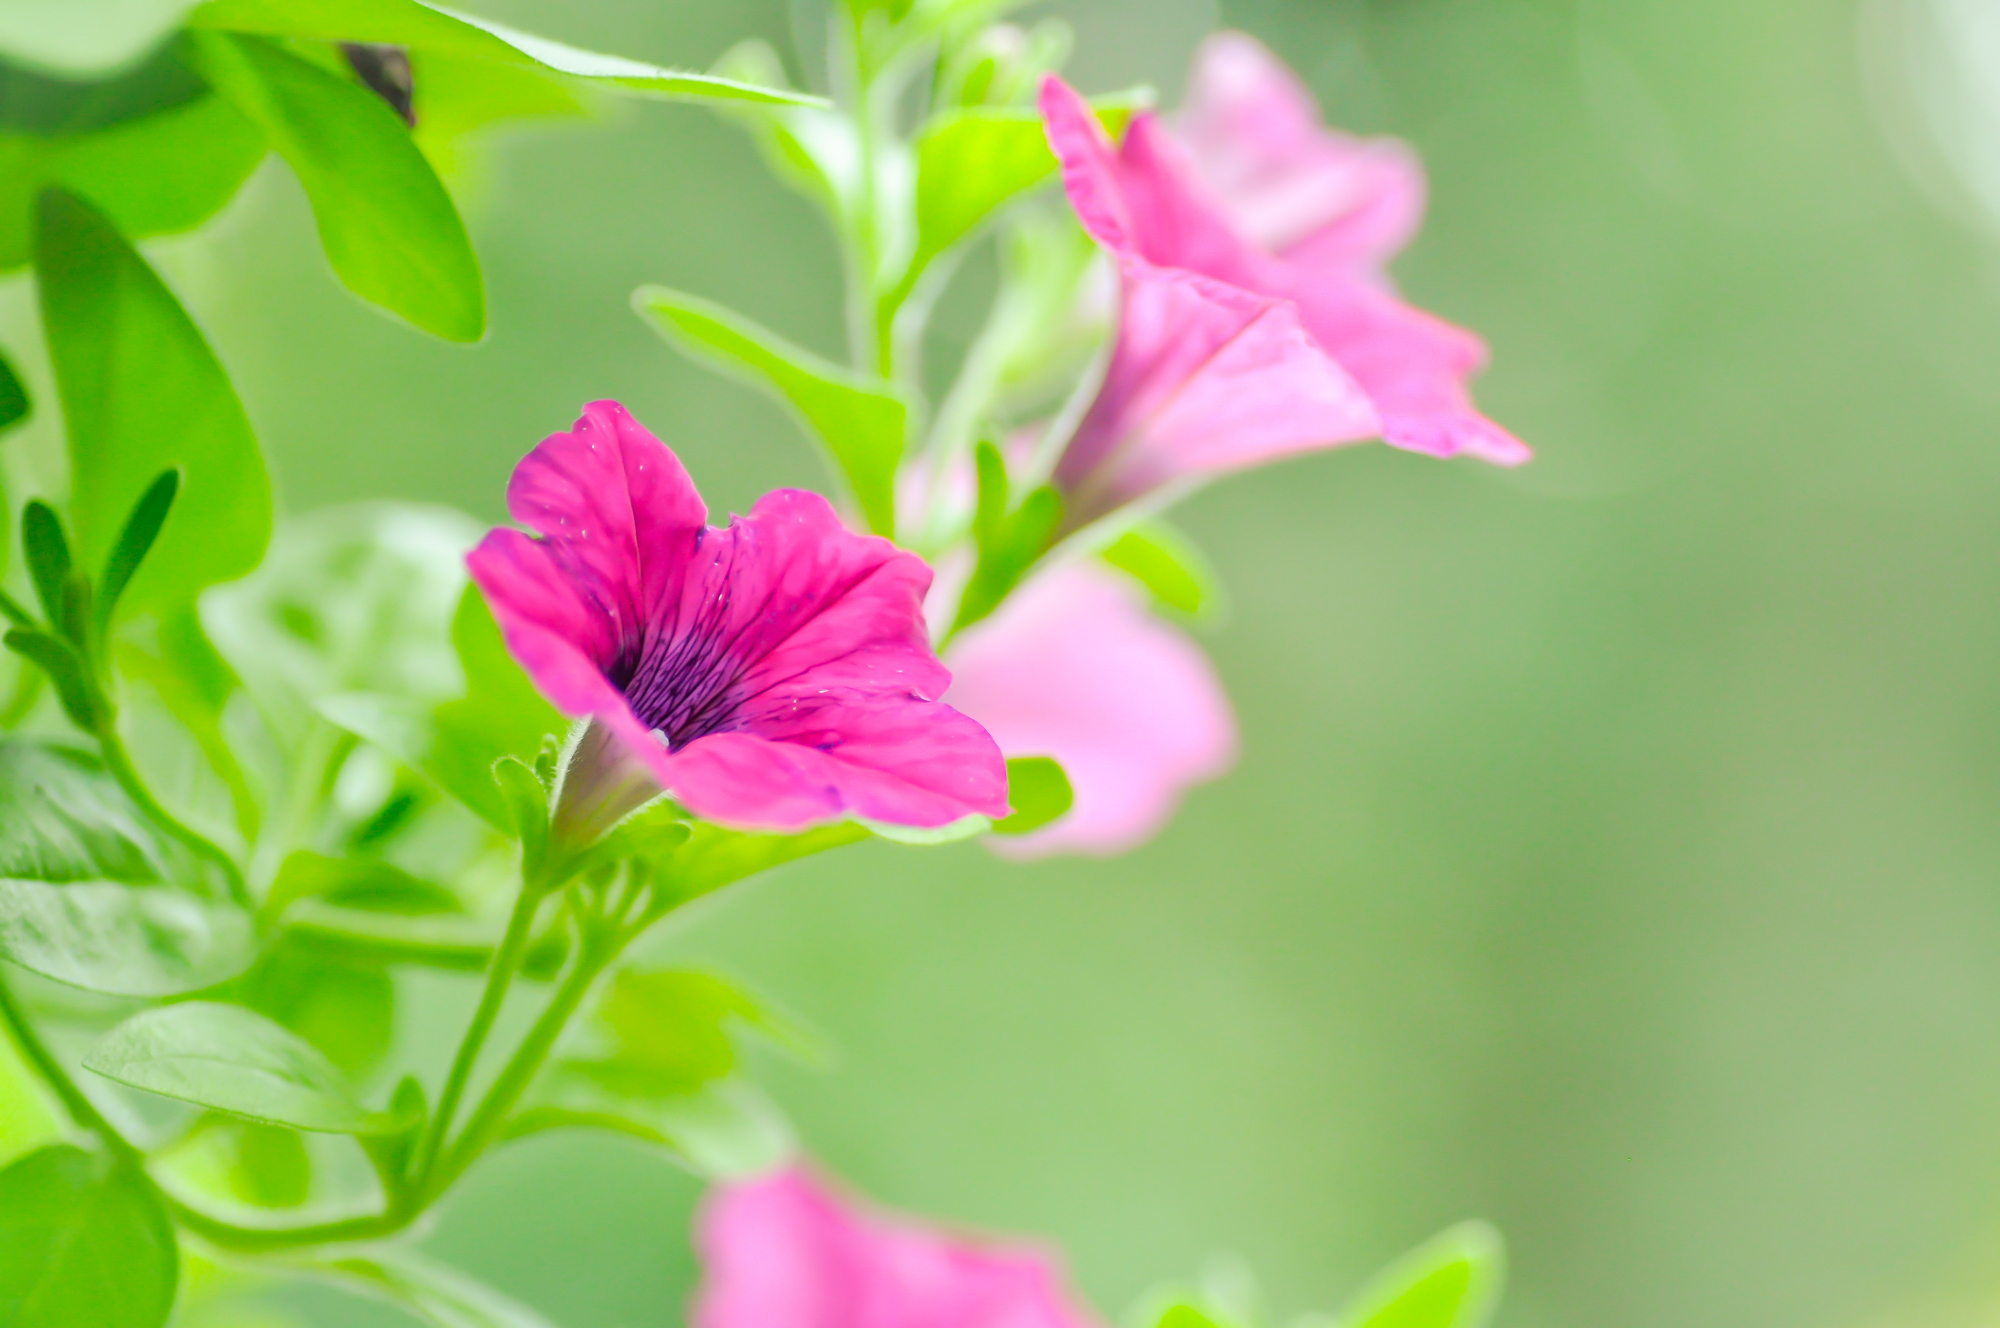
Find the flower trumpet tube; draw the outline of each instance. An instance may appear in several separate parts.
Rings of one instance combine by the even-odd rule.
[[[549,436],[518,465],[508,491],[510,513],[540,537],[508,529],[492,531],[467,560],[515,658],[552,704],[592,726],[573,753],[557,812],[559,834],[566,809],[598,828],[663,789],[698,816],[739,828],[787,831],[846,816],[916,827],[937,827],[973,814],[1000,816],[1007,812],[1005,768],[998,747],[978,724],[939,701],[951,679],[930,648],[921,609],[931,570],[884,539],[853,534],[821,496],[797,490],[773,490],[724,529],[707,526],[707,509],[677,457],[614,402],[592,403],[571,431]]]

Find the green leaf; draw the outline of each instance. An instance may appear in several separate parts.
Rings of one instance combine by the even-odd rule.
[[[1052,178],[1057,166],[1038,113],[1026,108],[964,107],[950,110],[930,120],[918,134],[916,195],[917,241],[905,288],[936,258],[969,236],[1006,203]],[[1115,137],[1146,97],[1136,93],[1096,100],[1098,118]]]
[[[210,82],[263,130],[294,171],[310,198],[327,258],[344,283],[357,294],[448,340],[477,341],[485,329],[485,297],[477,259],[453,202],[400,119],[374,93],[259,38],[206,33],[191,38],[191,52]]]
[[[665,864],[656,886],[681,902],[789,861],[867,838],[868,828],[852,822],[844,822],[786,835],[733,831],[709,823],[696,824],[688,842]]]
[[[160,474],[134,507],[110,555],[99,583],[99,593],[95,609],[100,634],[108,626],[119,597],[151,549],[177,497],[180,481],[179,470],[170,468]]]
[[[824,447],[860,507],[871,530],[881,534],[894,533],[895,473],[903,448],[909,407],[889,383],[855,374],[790,343],[746,319],[711,302],[659,286],[643,286],[633,294],[634,308],[680,351],[770,391],[790,406],[804,427]]]
[[[1380,1274],[1340,1316],[1341,1328],[1483,1328],[1496,1306],[1504,1278],[1504,1248],[1498,1232],[1483,1222],[1468,1222],[1448,1229]]]
[[[1073,803],[1073,789],[1060,763],[1049,757],[1010,758],[1007,762],[1009,783],[1008,795],[1014,811],[1007,817],[994,823],[993,833],[1003,835],[1023,835],[1050,823],[1069,811]]]
[[[70,76],[98,74],[130,63],[169,34],[193,0],[10,0],[0,7],[0,54],[20,62]]]
[[[0,876],[58,882],[104,880],[132,884],[173,883],[199,885],[192,860],[173,843],[164,839],[91,754],[70,748],[11,738],[0,742]]]
[[[549,1322],[534,1311],[463,1274],[406,1251],[383,1249],[307,1263],[302,1261],[287,1266],[300,1271],[398,1305],[436,1328],[554,1328]]]
[[[545,1091],[557,1101],[529,1108],[510,1121],[504,1136],[511,1139],[556,1129],[597,1129],[621,1134],[665,1151],[672,1160],[710,1179],[719,1180],[766,1171],[796,1151],[797,1141],[787,1119],[754,1084],[739,1076],[712,1081],[681,1095],[647,1100],[617,1098],[582,1077],[558,1074]]]
[[[440,6],[423,5],[413,0],[210,0],[189,15],[189,26],[312,40],[382,43],[476,58],[501,64],[546,70],[600,88],[659,99],[824,106],[824,99],[779,88],[761,87],[726,78],[665,68],[579,49]]]
[[[189,103],[208,91],[203,81],[168,49],[160,49],[140,65],[115,77],[82,80],[48,75],[0,62],[0,131],[50,138],[83,134]]]
[[[123,235],[134,238],[184,232],[211,218],[238,190],[269,149],[263,134],[224,98],[207,93],[193,100],[89,132],[52,138],[0,132],[0,273],[20,267],[31,258],[34,203],[44,186],[58,186],[91,201]]]
[[[72,554],[60,517],[48,503],[36,498],[24,507],[22,522],[22,543],[31,578],[46,618],[52,624],[60,621],[63,586],[72,568]]]
[[[225,1156],[227,1183],[236,1197],[249,1204],[276,1209],[296,1208],[310,1196],[311,1164],[302,1136],[295,1130],[231,1117],[208,1117],[201,1133],[209,1137],[203,1141]]]
[[[135,997],[163,997],[201,990],[243,973],[255,956],[249,918],[229,905],[213,904],[161,887],[134,887],[104,881],[57,884],[25,879],[0,879],[0,956],[53,980],[88,990]]]
[[[1160,1315],[1156,1322],[1156,1328],[1219,1328],[1216,1322],[1200,1309],[1186,1302],[1178,1302],[1167,1307]]]
[[[420,49],[408,52],[413,77],[415,125],[411,133],[418,147],[448,183],[464,173],[472,162],[464,141],[472,133],[497,121],[531,118],[566,118],[587,115],[589,108],[572,83],[541,68],[509,65],[447,52]]]
[[[9,361],[0,354],[0,433],[26,420],[31,412],[31,405],[27,390]],[[4,565],[4,550],[0,550],[0,565]],[[0,537],[4,537],[4,525],[0,525]]]
[[[1029,492],[1017,507],[1008,509],[1009,484],[1004,458],[990,442],[981,441],[975,453],[978,493],[974,532],[978,553],[974,571],[961,597],[952,628],[953,635],[992,614],[1047,549],[1063,518],[1062,496],[1052,487],[1046,485]]]
[[[793,1023],[762,1005],[731,983],[711,973],[689,970],[624,971],[619,972],[597,1013],[597,1021],[612,1039],[612,1053],[599,1059],[569,1061],[568,1068],[618,1096],[653,1099],[680,1096],[730,1074],[739,1062],[730,1030],[740,1026],[806,1058],[817,1054],[817,1040]]]
[[[122,1084],[249,1119],[311,1131],[350,1134],[388,1134],[404,1127],[407,1121],[389,1113],[370,1111],[357,1103],[339,1071],[318,1049],[270,1019],[242,1007],[206,1002],[187,1002],[139,1013],[110,1031],[85,1056],[83,1066]]]
[[[341,908],[408,916],[463,912],[463,904],[448,888],[422,879],[377,858],[333,858],[302,849],[289,855],[279,868],[263,907],[273,917],[300,900],[317,899]]]
[[[162,1328],[172,1311],[180,1261],[172,1225],[160,1195],[141,1172],[103,1152],[92,1154],[68,1145],[54,1145],[30,1153],[0,1171],[0,1310],[10,1328]]]
[[[101,717],[97,693],[90,681],[88,665],[72,646],[59,638],[37,631],[13,629],[4,634],[5,645],[41,670],[56,687],[65,712],[77,728],[95,733]]]
[[[1204,619],[1217,615],[1222,599],[1218,577],[1201,553],[1180,533],[1162,522],[1147,522],[1128,530],[1101,553],[1103,560],[1132,576],[1149,590],[1157,604],[1191,618]]]
[[[280,526],[269,556],[252,576],[202,596],[200,618],[215,646],[252,695],[284,746],[295,749],[312,730],[321,698],[347,692],[382,693],[421,710],[451,698],[464,687],[464,676],[448,636],[466,579],[463,558],[482,533],[478,522],[447,508],[395,503],[370,503],[322,510]]]
[[[271,495],[263,460],[234,391],[199,331],[159,278],[101,214],[78,198],[56,189],[42,194],[38,213],[36,260],[42,317],[69,434],[71,515],[76,527],[79,563],[101,567],[137,501],[162,470],[179,466],[186,485],[155,546],[123,597],[127,610],[185,605],[203,587],[242,575],[258,564],[271,530]]]
[[[519,830],[494,781],[494,763],[508,756],[533,762],[547,737],[566,733],[571,723],[542,697],[507,650],[499,629],[477,587],[467,584],[452,620],[451,636],[465,680],[465,695],[436,707],[429,732],[430,740],[418,768],[506,834]]]
[[[230,989],[233,998],[298,1034],[347,1074],[360,1076],[377,1067],[390,1048],[394,1032],[396,985],[380,963],[351,960],[292,932],[284,934],[252,971]]]

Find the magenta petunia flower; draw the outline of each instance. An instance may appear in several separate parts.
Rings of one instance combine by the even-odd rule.
[[[1015,592],[997,613],[957,637],[948,651],[954,677],[947,699],[983,724],[1009,756],[1051,755],[1062,764],[1075,793],[1073,808],[1055,823],[1023,837],[988,839],[989,848],[1008,857],[1031,858],[1055,853],[1118,854],[1136,847],[1163,828],[1187,788],[1223,774],[1236,758],[1237,734],[1233,710],[1208,658],[1187,636],[1153,615],[1130,578],[1094,563],[1080,561],[1042,571]]]
[[[775,490],[724,529],[706,525],[707,509],[677,457],[613,401],[591,403],[572,431],[544,439],[517,467],[507,492],[511,515],[542,537],[504,529],[491,532],[467,560],[512,652],[539,689],[564,713],[591,719],[591,732],[564,783],[596,788],[615,813],[632,805],[600,793],[620,778],[609,766],[635,766],[697,815],[742,828],[789,830],[846,815],[921,828],[1007,811],[1004,759],[981,726],[939,701],[951,678],[929,647],[921,606],[931,575],[923,561],[883,540],[849,532],[826,500],[807,491]]]
[[[1505,465],[1528,459],[1527,447],[1474,409],[1463,384],[1485,362],[1480,339],[1402,302],[1372,264],[1401,238],[1394,212],[1416,201],[1386,184],[1394,200],[1336,215],[1279,255],[1250,242],[1200,182],[1185,152],[1152,114],[1135,117],[1121,145],[1111,143],[1081,98],[1053,75],[1045,82],[1040,106],[1077,217],[1118,262],[1123,290],[1120,323],[1103,386],[1056,467],[1055,477],[1071,498],[1073,526],[1177,481],[1191,482],[1293,453],[1379,436],[1397,446],[1441,456],[1463,451]],[[1228,139],[1211,131],[1211,147]]]
[[[861,1209],[843,1200],[801,1166],[711,1190],[698,1219],[697,1243],[705,1273],[690,1314],[691,1328],[1094,1328],[1095,1320],[1069,1302],[1048,1257],[1032,1249],[973,1243],[894,1217]]]

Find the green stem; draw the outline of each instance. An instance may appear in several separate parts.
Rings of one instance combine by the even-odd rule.
[[[108,1121],[75,1083],[36,1033],[4,980],[0,977],[0,1018],[25,1059],[31,1064],[55,1093],[76,1125],[99,1136],[106,1146],[129,1159],[137,1160],[139,1153]]]
[[[265,1253],[300,1247],[377,1239],[391,1235],[409,1226],[422,1211],[419,1207],[397,1207],[380,1214],[304,1226],[276,1228],[252,1228],[221,1221],[168,1196],[168,1203],[178,1224],[216,1246],[240,1253]]]
[[[420,1187],[430,1175],[440,1153],[480,1053],[501,1008],[526,949],[535,915],[546,893],[524,881],[503,938],[493,960],[479,1004],[458,1049],[421,1145],[414,1173]]]
[[[121,787],[155,824],[195,854],[212,862],[223,871],[230,897],[245,910],[253,907],[243,874],[231,856],[219,846],[177,819],[160,804],[143,782],[117,732],[114,719],[106,718],[94,734],[107,767]]]
[[[498,1135],[570,1019],[587,994],[593,982],[629,940],[631,931],[587,930],[579,943],[576,961],[543,1012],[492,1085],[443,1162],[419,1195],[426,1201],[449,1186]]]

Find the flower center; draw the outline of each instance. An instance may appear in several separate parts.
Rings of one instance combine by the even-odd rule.
[[[699,629],[649,634],[623,678],[613,676],[638,718],[647,728],[664,735],[669,751],[676,751],[702,737],[738,727],[740,698],[737,685],[744,663],[719,634]]]

